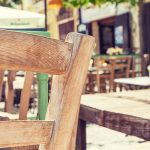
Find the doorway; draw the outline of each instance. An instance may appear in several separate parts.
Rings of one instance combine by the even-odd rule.
[[[99,21],[99,31],[100,39],[99,37],[100,42],[99,40],[100,44],[100,54],[106,54],[108,48],[113,47],[115,46],[114,35],[114,22],[115,18],[113,17],[114,18],[110,18]]]
[[[111,47],[114,47],[115,46],[114,39],[114,27],[111,25],[101,25],[100,29],[100,33],[102,38],[100,38],[100,42],[101,44],[100,45],[101,49],[101,53],[104,54],[106,54],[107,49]]]
[[[99,36],[100,50],[100,54],[105,54],[107,53],[107,49],[111,47],[118,47],[123,48],[125,54],[126,53],[131,53],[131,41],[130,30],[129,17],[129,13],[124,13],[126,14],[121,14],[121,15],[108,18],[98,21],[99,29]]]

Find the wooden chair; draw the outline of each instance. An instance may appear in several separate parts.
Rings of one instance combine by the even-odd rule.
[[[145,75],[143,76],[148,75],[148,72],[147,67],[150,63],[150,54],[144,54],[142,60],[143,61],[142,64],[142,75]]]
[[[114,81],[115,78],[125,78],[129,77],[130,73],[131,61],[132,58],[129,56],[125,57],[123,57],[112,60],[111,60],[113,68],[112,70],[113,70],[111,81],[112,85],[112,90],[115,91],[116,91],[116,85]],[[120,85],[120,89],[122,90],[122,85]]]
[[[117,78],[125,77],[129,77],[129,73],[131,62],[131,57],[115,57],[112,56],[104,58],[98,57],[94,59],[94,65],[96,69],[96,70],[89,73],[88,76],[89,80],[93,86],[93,88],[95,88],[94,86],[97,86],[98,90],[98,92],[102,93],[108,92],[116,90],[115,89],[114,79]],[[109,89],[106,88],[107,84],[109,87]],[[106,83],[107,82],[109,83]]]
[[[40,145],[39,150],[47,150],[51,149],[60,150],[74,150],[78,118],[80,103],[80,99],[86,76],[88,65],[95,43],[94,38],[90,36],[73,33],[69,33],[65,41],[65,42],[43,37],[22,33],[3,30],[0,30],[0,66],[1,70],[9,69],[10,70],[22,70],[40,72],[52,74],[56,74],[53,78],[51,98],[47,110],[46,121],[0,121],[0,147],[12,147],[32,145]]]
[[[111,64],[109,63],[108,62],[107,58],[96,58],[94,61],[94,63],[96,67],[96,82],[98,89],[99,92],[103,92],[105,93],[106,91],[110,91],[111,87],[111,83],[110,81],[113,69]],[[106,89],[107,83],[106,84],[107,80],[109,85],[109,90]]]

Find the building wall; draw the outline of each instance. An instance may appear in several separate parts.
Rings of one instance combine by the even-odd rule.
[[[139,30],[139,12],[138,14],[139,10],[137,5],[136,7],[132,7],[130,10],[131,14],[130,24],[131,30],[132,47],[137,48],[138,53],[140,50],[139,48],[140,46]]]
[[[48,9],[47,14],[47,20],[48,30],[50,33],[52,38],[57,39],[59,39],[59,30],[58,26],[57,17],[59,12],[59,8],[54,8],[56,9],[52,8],[54,9]]]
[[[99,39],[100,39],[99,30],[98,22],[97,21],[93,21],[95,22],[92,22],[92,34],[95,38],[96,44],[96,48],[95,53],[97,53],[98,54],[100,50],[100,46]]]
[[[131,34],[130,32],[131,38],[131,44],[132,48],[135,48],[138,53],[140,51],[139,46],[140,48],[139,29],[139,16],[138,12],[139,12],[138,6],[132,7],[128,6],[130,5],[125,4],[125,7],[127,11],[125,12],[130,12],[131,16],[130,14],[130,22]],[[95,20],[97,21],[92,21],[92,29],[93,35],[96,39],[97,46],[96,53],[99,53],[100,48],[99,39],[100,38],[99,34],[99,30],[96,22],[99,20]],[[117,11],[116,10],[118,16],[119,15],[121,14],[121,8],[123,8],[123,4],[121,4],[120,6],[119,4]],[[113,16],[111,15],[112,16],[107,16],[107,18]],[[146,0],[149,1],[150,1],[150,0]],[[103,19],[105,19],[104,17]],[[115,14],[114,15],[115,17]]]
[[[145,2],[150,2],[150,0],[145,0]]]
[[[70,21],[73,21],[74,23],[74,30],[72,30],[76,32],[77,31],[78,21],[78,14],[76,9],[73,9],[73,16],[71,17],[65,18],[60,20],[56,19],[58,18],[60,8],[51,8],[53,9],[48,9],[48,28],[51,34],[51,37],[57,39],[59,39],[60,36],[59,35],[60,31],[59,33],[59,25],[60,25],[64,24]]]
[[[131,18],[132,24],[131,22],[132,32],[132,41],[133,47],[138,48],[140,48],[140,40],[139,25],[139,10],[137,5],[136,7],[134,7],[130,9],[131,14]],[[146,3],[150,2],[150,0],[145,0]],[[140,52],[140,49],[139,50]]]

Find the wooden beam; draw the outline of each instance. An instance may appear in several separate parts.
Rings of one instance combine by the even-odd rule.
[[[75,142],[72,140],[74,140],[76,135],[73,131],[77,130],[76,129],[77,124],[77,119],[79,111],[81,96],[85,81],[89,64],[90,58],[91,60],[91,55],[95,45],[95,41],[93,37],[85,35],[75,33],[71,33],[67,36],[66,41],[69,42],[73,43],[73,52],[70,67],[67,73],[63,75],[59,76],[54,76],[53,80],[51,98],[48,108],[47,114],[46,117],[47,120],[51,120],[52,118],[56,120],[56,124],[54,129],[53,136],[54,141],[49,144],[47,149],[64,150],[69,150],[70,148],[70,144],[72,144],[71,147],[72,148]],[[41,146],[39,150],[43,150]]]
[[[2,96],[3,88],[3,80],[4,74],[4,70],[0,70],[0,102],[2,100]]]
[[[15,90],[14,89],[13,82],[15,79],[16,75],[16,71],[9,71],[8,74],[8,79],[6,83],[6,92],[5,90],[6,94],[5,107],[5,112],[12,113],[13,113],[13,109],[14,99]]]
[[[39,149],[39,145],[29,145],[31,146],[27,146],[13,147],[8,150],[38,150]]]
[[[24,82],[24,86],[21,93],[20,103],[19,118],[21,120],[26,120],[27,118],[27,114],[29,106],[30,97],[31,93],[31,88],[33,80],[33,74],[35,73],[31,72],[26,72],[25,80]]]
[[[43,72],[51,74],[60,74],[66,72],[70,64],[70,62],[72,51],[72,44],[65,42],[52,39],[45,37],[34,35],[23,33],[11,31],[4,30],[0,30],[0,67],[3,71],[3,69],[14,70],[21,70],[39,72]]]
[[[51,137],[51,136],[53,129],[54,122],[52,121],[0,121],[0,147],[13,147],[30,145],[34,145],[43,144],[47,143]]]
[[[97,124],[98,125],[111,129],[117,131],[130,135],[136,136],[140,138],[142,138],[146,140],[150,140],[150,120],[138,117],[128,115],[119,113],[111,112],[104,110],[102,110],[98,109],[83,105],[81,105],[80,112],[80,119],[82,119],[82,120]]]

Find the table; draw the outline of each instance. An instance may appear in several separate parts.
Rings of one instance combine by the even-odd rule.
[[[150,140],[150,89],[143,89],[145,90],[128,91],[120,92],[105,94],[93,94],[83,95],[81,101],[80,114],[80,118],[78,132],[78,137],[80,145],[77,146],[81,148],[79,149],[85,150],[86,144],[85,146],[86,140],[86,122],[94,123],[101,126],[117,131],[130,135],[136,136],[142,138],[146,140]]]
[[[118,84],[124,84],[137,86],[146,87],[150,87],[150,77],[146,76],[142,76],[144,77],[140,77],[128,78],[123,78],[115,79],[114,82]]]

